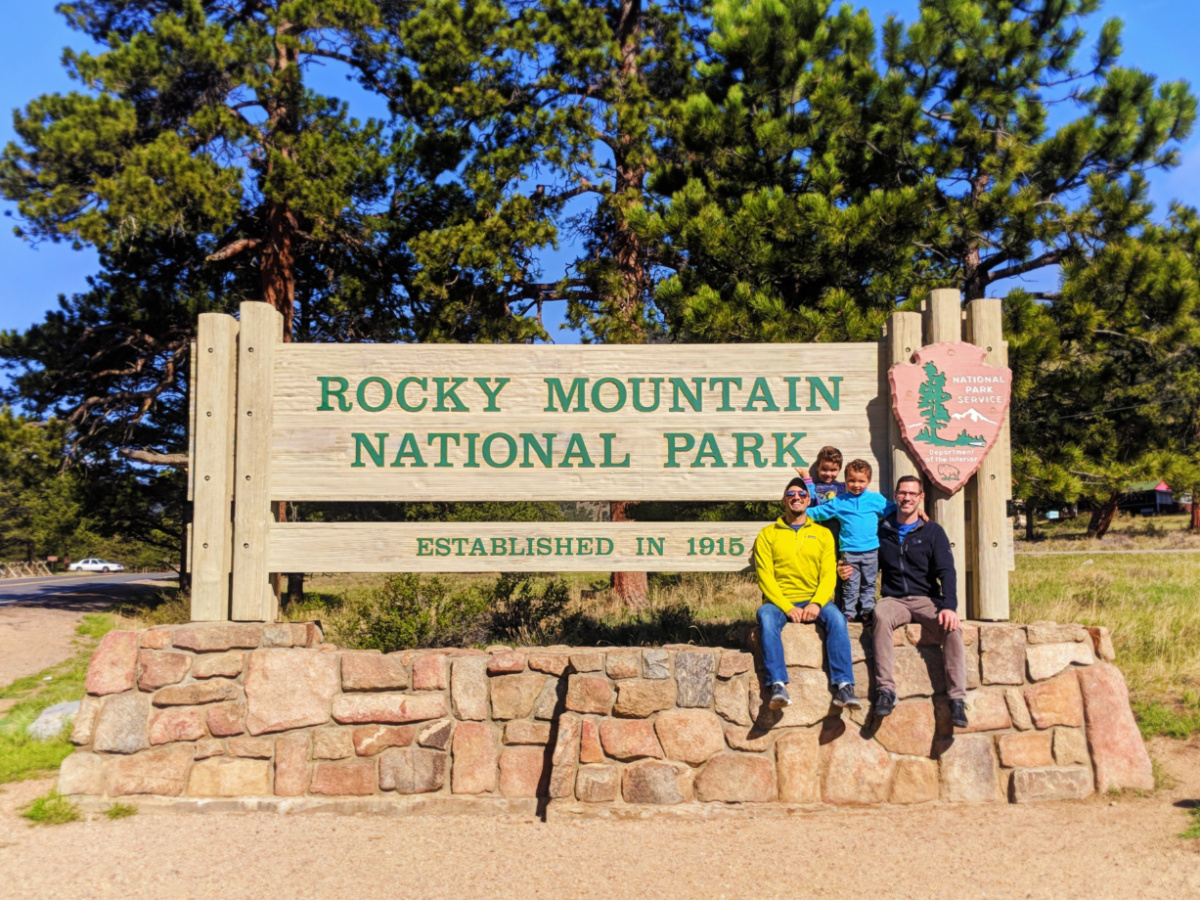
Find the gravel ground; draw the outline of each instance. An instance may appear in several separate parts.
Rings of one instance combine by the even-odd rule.
[[[116,822],[101,818],[55,827],[30,827],[15,815],[16,807],[50,787],[49,781],[11,785],[0,797],[0,863],[5,895],[24,900],[114,898],[332,898],[395,895],[433,900],[505,896],[561,898],[880,898],[1183,898],[1200,896],[1200,841],[1178,838],[1187,821],[1179,805],[1200,797],[1200,740],[1190,745],[1159,741],[1154,750],[1167,769],[1183,781],[1158,795],[1022,806],[933,806],[910,809],[838,810],[780,817],[693,820],[540,822],[532,818],[428,817],[397,819],[366,816],[243,814],[142,814]]]

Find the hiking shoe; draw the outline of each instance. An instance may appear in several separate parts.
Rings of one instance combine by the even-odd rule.
[[[874,608],[864,610],[859,614],[858,621],[860,622],[866,627],[872,627],[874,622]]]
[[[951,700],[951,715],[953,726],[960,728],[964,728],[968,726],[968,720],[965,709],[965,701],[961,699]]]
[[[834,694],[833,705],[840,707],[848,707],[854,709],[860,709],[862,705],[861,701],[856,697],[853,683],[845,683],[837,685]]]
[[[768,703],[769,708],[773,710],[778,710],[788,706],[791,704],[790,698],[785,686],[782,682],[771,685],[770,697]]]
[[[896,694],[890,691],[880,690],[875,701],[873,710],[876,717],[883,718],[888,716],[893,712],[897,699]]]

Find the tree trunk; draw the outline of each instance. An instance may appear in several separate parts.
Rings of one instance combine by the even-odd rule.
[[[963,261],[963,285],[964,301],[982,298],[986,296],[989,281],[987,272],[981,268],[980,241],[973,237],[966,249]],[[978,174],[971,182],[971,206],[977,209],[984,200],[990,179],[987,174]]]
[[[612,256],[617,276],[615,293],[607,287],[601,287],[601,301],[619,321],[609,340],[631,343],[644,341],[643,304],[649,288],[643,243],[627,221],[628,210],[642,203],[647,166],[641,150],[636,144],[639,123],[623,121],[620,111],[623,97],[617,96],[614,100],[619,112],[611,145],[616,173],[614,192],[610,199],[613,209]],[[614,36],[620,49],[620,66],[616,89],[618,96],[642,79],[637,57],[644,16],[641,0],[622,0]],[[616,597],[626,603],[644,603],[648,596],[648,575],[644,572],[614,572],[611,576],[611,588]],[[612,522],[630,521],[626,501],[611,501],[610,518]]]
[[[1109,497],[1104,503],[1093,511],[1086,534],[1086,538],[1100,538],[1104,536],[1109,528],[1117,512],[1118,503],[1122,495],[1119,491]]]
[[[286,601],[287,606],[291,606],[294,604],[299,604],[303,601],[305,573],[288,573],[287,578]]]
[[[1035,540],[1035,529],[1036,509],[1031,503],[1026,503],[1025,511],[1026,523],[1026,541],[1031,542]]]
[[[648,574],[644,572],[614,572],[611,576],[611,587],[614,594],[622,601],[626,603],[644,603],[648,596]],[[626,512],[627,501],[611,501],[610,506],[610,517],[612,522],[631,521]]]
[[[1191,519],[1190,528],[1193,531],[1200,531],[1200,484],[1195,484],[1192,489]]]

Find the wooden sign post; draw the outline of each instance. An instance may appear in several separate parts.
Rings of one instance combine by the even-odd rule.
[[[197,509],[192,534],[199,588],[192,594],[194,620],[274,621],[278,613],[277,573],[293,571],[395,572],[558,571],[738,571],[751,565],[754,537],[762,523],[501,523],[341,524],[276,522],[270,510],[276,501],[476,500],[480,497],[531,500],[777,500],[790,477],[806,474],[821,445],[837,445],[846,459],[863,458],[874,466],[874,488],[890,496],[896,476],[921,472],[890,410],[887,369],[910,361],[921,345],[921,316],[898,311],[888,320],[882,343],[595,346],[407,344],[322,345],[282,343],[281,316],[265,303],[246,302],[238,322],[227,316],[204,316],[199,331],[193,473]],[[993,574],[1005,523],[1003,499],[1008,480],[1007,446],[990,454],[989,486],[975,503],[989,510],[982,542],[992,552],[984,569],[967,559],[965,491],[935,501],[936,517],[950,532],[962,581],[993,600],[990,618],[1007,617],[1007,570]],[[941,291],[927,304],[925,340],[963,339],[957,293]],[[994,349],[1002,343],[992,338],[981,312],[976,327]]]

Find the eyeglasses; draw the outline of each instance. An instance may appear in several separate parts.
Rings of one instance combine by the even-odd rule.
[[[786,497],[790,499],[795,498],[804,497],[808,499],[809,495],[807,491],[790,490],[785,493]]]
[[[894,494],[898,498],[915,498],[921,496],[921,492],[898,491]]]

